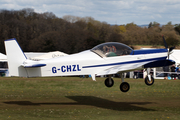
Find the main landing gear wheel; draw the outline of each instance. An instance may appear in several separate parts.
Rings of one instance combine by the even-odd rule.
[[[129,91],[130,87],[129,83],[125,82],[122,82],[120,85],[120,89],[122,92],[126,92]]]
[[[104,84],[108,87],[112,87],[114,84],[114,80],[111,78],[107,78],[104,83],[106,83]]]
[[[154,79],[151,75],[150,78],[150,80],[148,76],[146,76],[145,79],[145,84],[149,86],[153,84],[154,83]]]

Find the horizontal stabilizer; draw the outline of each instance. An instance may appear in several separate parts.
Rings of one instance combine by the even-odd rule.
[[[31,65],[23,65],[25,69],[26,68],[37,67],[42,67],[47,65],[45,64],[35,64]]]
[[[26,62],[25,60],[21,66],[23,66],[25,68],[29,68],[42,67],[47,65],[38,61],[35,61],[27,59]]]

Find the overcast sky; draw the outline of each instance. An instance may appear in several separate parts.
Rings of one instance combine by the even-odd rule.
[[[0,0],[0,9],[15,10],[20,10],[24,8],[32,8],[37,12],[39,13],[50,12],[54,13],[56,16],[61,18],[66,15],[70,15],[82,17],[92,17],[96,20],[103,22],[107,22],[109,24],[119,24],[117,25],[125,24],[133,22],[139,25],[148,24],[155,21],[161,24],[166,24],[171,21],[173,25],[174,24],[180,24],[180,0]]]

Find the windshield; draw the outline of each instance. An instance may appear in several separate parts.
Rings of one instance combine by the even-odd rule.
[[[132,54],[133,50],[133,49],[126,45],[121,43],[113,42],[107,42],[109,43],[104,43],[94,47],[94,48],[91,49],[91,50],[102,57],[110,57],[119,56],[128,55]]]

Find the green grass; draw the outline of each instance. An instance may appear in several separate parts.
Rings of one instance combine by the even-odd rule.
[[[126,93],[124,93],[119,90],[119,86],[121,81],[120,78],[114,78],[115,83],[113,87],[107,88],[104,84],[105,78],[97,78],[97,81],[95,82],[90,78],[66,77],[37,78],[24,78],[12,77],[8,78],[0,77],[0,119],[4,120],[8,119],[15,120],[50,120],[48,119],[54,120],[58,119],[65,120],[93,120],[91,119],[100,120],[120,120],[118,119],[127,120],[141,120],[180,120],[180,80],[156,80],[153,86],[146,86],[143,79],[125,79],[130,85],[130,90]]]

